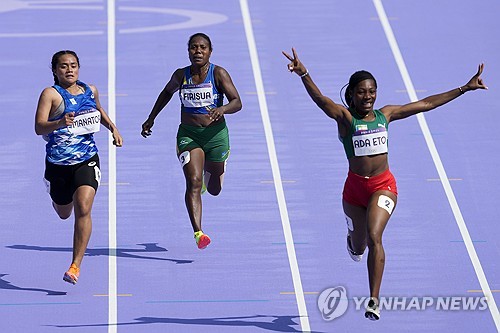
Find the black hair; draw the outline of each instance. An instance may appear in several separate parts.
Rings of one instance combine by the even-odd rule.
[[[59,81],[57,77],[54,73],[60,58],[63,55],[69,54],[75,57],[77,61],[78,67],[80,67],[80,64],[79,59],[76,53],[76,52],[69,50],[63,50],[56,52],[52,57],[51,63],[51,67],[55,85],[59,85]]]
[[[191,36],[190,37],[188,41],[188,50],[194,38],[199,37],[203,38],[208,41],[209,46],[209,50],[212,51],[212,44],[211,40],[209,36],[203,33],[196,33]]]
[[[351,107],[352,97],[352,92],[356,85],[365,80],[370,79],[374,81],[375,85],[375,87],[377,87],[377,83],[375,78],[374,77],[370,72],[363,70],[353,73],[351,76],[348,84],[344,85],[341,90],[345,88],[345,101],[344,105],[347,107]],[[342,94],[341,97],[342,99]]]

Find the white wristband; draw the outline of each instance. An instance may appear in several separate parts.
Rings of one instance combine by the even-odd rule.
[[[300,75],[300,78],[304,78],[305,76],[309,75],[309,73],[307,69],[306,72],[304,74]]]

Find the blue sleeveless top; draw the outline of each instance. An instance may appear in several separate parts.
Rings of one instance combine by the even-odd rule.
[[[78,135],[72,133],[69,127],[63,127],[53,131],[47,135],[46,156],[47,160],[51,163],[61,165],[73,165],[87,160],[96,154],[98,150],[94,142],[93,133]],[[65,108],[63,113],[53,118],[49,119],[51,121],[61,119],[68,113],[75,112],[75,115],[82,113],[87,113],[98,112],[93,93],[89,86],[81,81],[77,81],[77,84],[85,89],[85,93],[78,95],[71,95],[67,90],[55,84],[53,87],[62,96]]]
[[[208,114],[208,110],[218,107],[223,106],[223,94],[220,95],[215,84],[214,71],[214,65],[210,64],[205,80],[199,84],[193,84],[190,66],[184,67],[184,79],[179,91],[179,95],[181,102],[181,111],[184,112],[194,114]]]

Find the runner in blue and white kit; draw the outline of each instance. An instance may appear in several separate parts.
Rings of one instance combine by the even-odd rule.
[[[91,212],[94,199],[101,177],[98,152],[92,133],[99,131],[101,123],[112,132],[114,143],[118,147],[122,146],[122,137],[100,104],[97,89],[78,80],[79,69],[80,65],[78,57],[75,52],[66,50],[55,53],[52,58],[52,70],[54,78],[54,85],[43,90],[40,96],[36,112],[35,127],[36,134],[42,135],[47,142],[44,180],[52,200],[52,204],[60,219],[68,219],[74,209],[75,221],[73,244],[73,256],[70,268],[65,272],[63,279],[67,282],[74,284],[78,281],[80,266],[91,234],[92,226]]]

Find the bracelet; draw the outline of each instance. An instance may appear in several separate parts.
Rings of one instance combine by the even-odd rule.
[[[458,88],[460,92],[461,95],[465,93],[465,92],[460,85]]]
[[[304,74],[300,75],[300,78],[304,78],[305,76],[309,75],[309,73],[307,69],[306,72]]]

